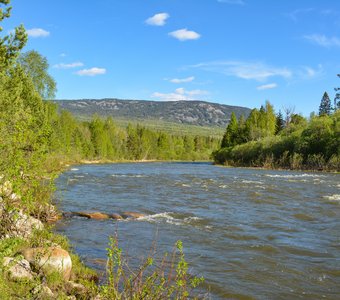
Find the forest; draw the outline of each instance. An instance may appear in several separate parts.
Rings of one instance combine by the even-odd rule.
[[[298,114],[295,114],[293,109],[289,108],[285,110],[285,117],[280,111],[276,114],[273,106],[267,101],[266,104],[259,109],[253,109],[246,120],[242,116],[238,119],[233,114],[223,137],[220,149],[214,152],[213,156],[216,163],[231,166],[256,167],[274,168],[336,171],[340,171],[340,97],[339,88],[335,88],[334,106],[326,91],[321,100],[318,114],[312,113],[308,119]]]

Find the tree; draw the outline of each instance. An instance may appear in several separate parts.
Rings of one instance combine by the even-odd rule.
[[[319,108],[319,116],[326,115],[330,115],[332,110],[331,103],[330,99],[327,93],[328,92],[324,92]]]
[[[10,34],[0,38],[0,72],[6,71],[8,67],[12,65],[19,54],[21,50],[25,45],[27,41],[27,35],[23,26],[21,25],[15,28],[14,33],[10,33]],[[9,7],[10,0],[0,0],[0,23],[7,18],[11,17],[10,16],[11,7]],[[4,30],[0,25],[0,33]],[[2,7],[4,4],[4,8]]]
[[[281,110],[279,110],[278,114],[276,116],[276,125],[275,134],[277,134],[281,132],[284,128],[285,120],[284,122],[283,116]]]
[[[337,92],[336,93],[334,100],[334,111],[339,110],[340,108],[340,88],[338,87],[339,88],[335,88],[333,89]],[[337,75],[340,79],[340,74],[338,74]]]
[[[56,90],[56,83],[54,79],[48,74],[48,70],[49,66],[47,59],[41,55],[36,51],[32,50],[25,53],[21,54],[18,60],[24,71],[31,77],[36,90],[40,94],[43,99],[50,99],[54,98]]]
[[[230,121],[226,129],[226,131],[224,135],[222,140],[221,145],[222,148],[226,147],[235,146],[237,143],[238,126],[238,122],[236,116],[234,112],[232,112]]]

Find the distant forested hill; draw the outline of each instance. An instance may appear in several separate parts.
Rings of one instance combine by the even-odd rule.
[[[242,115],[246,117],[250,114],[250,109],[245,107],[233,106],[219,104],[201,101],[170,101],[166,102],[156,101],[134,100],[106,99],[95,100],[91,99],[83,99],[79,100],[55,100],[61,109],[68,110],[78,117],[85,118],[90,117],[95,114],[106,117],[109,116],[120,119],[127,119],[133,121],[159,121],[182,124],[190,125],[214,127],[220,127],[224,128],[229,122],[232,111],[238,117]]]

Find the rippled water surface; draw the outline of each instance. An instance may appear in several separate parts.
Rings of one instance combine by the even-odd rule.
[[[107,238],[118,232],[120,246],[132,257],[145,257],[156,239],[158,252],[171,251],[175,242],[179,239],[183,241],[186,258],[189,262],[191,273],[204,275],[212,299],[340,299],[340,174],[333,174],[225,168],[202,163],[142,163],[131,164],[81,165],[63,173],[57,181],[57,198],[61,199],[60,206],[63,211],[97,211],[109,213],[131,211],[143,213],[148,216],[136,220],[122,221],[108,220],[100,221],[81,218],[63,219],[57,226],[57,230],[68,236],[77,251],[88,265],[100,270],[105,267],[99,263],[106,257]]]

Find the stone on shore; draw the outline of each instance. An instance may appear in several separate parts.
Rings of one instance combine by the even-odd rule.
[[[30,266],[29,262],[25,259],[18,259],[10,257],[4,257],[3,262],[5,273],[9,279],[14,281],[23,280],[32,280],[33,278],[33,274],[34,274],[31,269]]]
[[[10,237],[18,237],[26,239],[29,238],[34,230],[42,230],[44,227],[43,223],[39,220],[35,218],[25,214],[21,211],[12,211],[6,213],[6,217],[9,223],[8,232],[5,237],[9,238]]]
[[[22,251],[24,258],[37,270],[42,270],[46,274],[54,272],[58,272],[62,274],[64,280],[68,281],[71,275],[72,265],[71,257],[67,251],[61,248],[57,247],[45,247],[47,248],[40,247],[35,248],[28,248]]]

